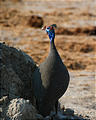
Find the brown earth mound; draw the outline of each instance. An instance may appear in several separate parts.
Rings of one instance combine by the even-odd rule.
[[[32,15],[32,13],[30,14],[26,14],[25,12],[25,14],[18,10],[14,9],[7,9],[9,10],[5,9],[0,9],[0,25],[7,27],[18,26],[26,26],[27,25],[31,27],[37,27],[35,28],[42,27],[43,23],[43,18],[37,15]]]
[[[39,26],[41,28],[43,24],[43,20],[42,17],[38,16],[32,15],[29,20],[29,24],[30,26],[38,28]]]
[[[92,26],[94,27],[91,26],[90,27],[86,27],[82,28],[84,27],[79,28],[81,27],[73,28],[66,28],[60,27],[56,30],[56,34],[61,35],[96,35],[96,27]]]

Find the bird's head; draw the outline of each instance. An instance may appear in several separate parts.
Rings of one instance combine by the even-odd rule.
[[[47,35],[48,34],[50,41],[50,42],[54,41],[55,35],[55,28],[57,27],[56,24],[53,24],[49,26],[45,26],[41,29],[46,30]]]

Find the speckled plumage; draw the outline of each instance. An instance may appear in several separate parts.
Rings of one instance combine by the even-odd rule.
[[[41,62],[39,69],[40,67],[41,79],[44,92],[42,92],[43,96],[42,94],[42,99],[39,106],[39,110],[42,115],[45,116],[49,115],[51,110],[52,110],[59,98],[64,94],[67,89],[69,82],[69,74],[66,67],[63,63],[59,55],[54,43],[55,34],[54,30],[53,30],[50,35],[50,26],[46,32],[47,32],[50,40],[50,51],[48,56],[42,64]]]

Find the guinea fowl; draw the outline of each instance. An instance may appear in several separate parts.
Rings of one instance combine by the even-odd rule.
[[[42,29],[46,30],[47,33],[49,37],[50,41],[50,51],[48,56],[43,63],[41,63],[39,67],[41,76],[41,82],[43,83],[39,83],[43,85],[41,92],[42,90],[41,95],[42,96],[41,98],[40,105],[38,102],[39,106],[39,112],[44,116],[45,116],[49,115],[51,110],[55,107],[56,109],[56,113],[57,111],[57,107],[58,99],[64,94],[67,89],[69,83],[69,79],[70,79],[68,71],[66,67],[63,63],[56,48],[54,43],[55,35],[55,30],[54,30],[56,26],[54,23],[53,25],[51,25],[47,27],[46,26]],[[40,95],[40,90],[39,93]]]

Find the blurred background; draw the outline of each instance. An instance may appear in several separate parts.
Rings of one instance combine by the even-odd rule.
[[[4,42],[8,45],[15,47],[22,50],[32,57],[33,60],[38,64],[39,64],[44,61],[48,54],[49,48],[49,41],[48,37],[45,32],[41,29],[43,25],[57,24],[56,35],[55,43],[59,53],[65,65],[66,65],[70,72],[71,78],[71,80],[68,91],[66,93],[60,100],[60,102],[66,106],[71,108],[75,110],[78,114],[84,115],[91,119],[95,118],[96,103],[95,102],[95,80],[96,58],[96,0],[40,0],[0,0],[0,42]]]

